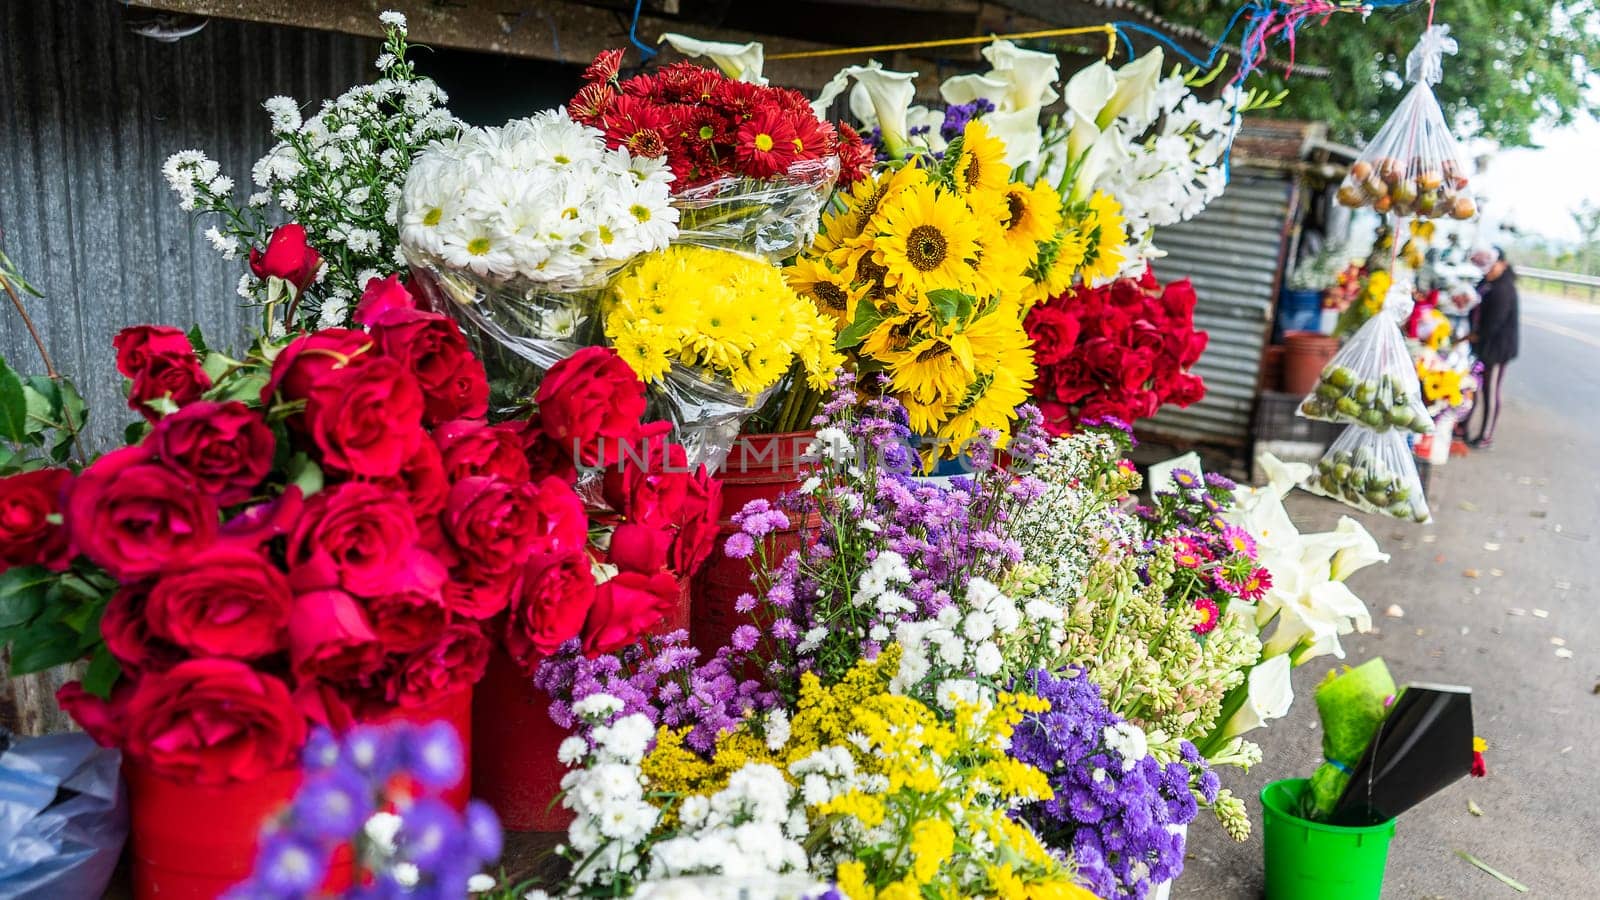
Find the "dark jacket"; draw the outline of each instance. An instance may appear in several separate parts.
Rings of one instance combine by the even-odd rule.
[[[1508,266],[1496,280],[1479,283],[1482,301],[1474,312],[1474,331],[1473,352],[1485,365],[1506,363],[1516,358],[1519,351],[1519,305],[1515,272]]]

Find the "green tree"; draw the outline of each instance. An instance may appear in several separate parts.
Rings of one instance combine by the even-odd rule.
[[[1600,111],[1600,92],[1593,91],[1595,67],[1600,66],[1600,12],[1592,0],[1439,0],[1435,22],[1449,25],[1461,49],[1444,60],[1444,81],[1434,89],[1458,136],[1490,137],[1507,147],[1531,146],[1534,125],[1561,125]],[[1258,83],[1275,90],[1288,86],[1291,94],[1282,107],[1267,115],[1327,121],[1335,139],[1358,143],[1373,136],[1404,94],[1405,59],[1427,23],[1428,3],[1376,10],[1366,21],[1356,14],[1335,14],[1325,27],[1314,22],[1300,32],[1295,60],[1325,67],[1333,74],[1323,79],[1263,73]],[[1239,5],[1239,0],[1139,0],[1168,20],[1193,24],[1217,35]],[[1274,45],[1274,56],[1286,58],[1287,46]],[[1237,43],[1237,28],[1229,43]]]

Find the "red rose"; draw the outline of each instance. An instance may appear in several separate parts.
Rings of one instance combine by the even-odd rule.
[[[650,575],[631,572],[622,572],[599,586],[584,629],[583,650],[590,656],[614,652],[633,644],[670,615],[679,599],[680,588],[677,580],[665,571]]]
[[[537,554],[528,561],[519,594],[514,598],[506,624],[505,645],[512,658],[530,675],[542,659],[554,653],[565,642],[579,636],[594,601],[596,588],[587,553],[560,555]]]
[[[1040,366],[1052,366],[1064,360],[1075,348],[1081,327],[1077,317],[1064,310],[1052,305],[1035,307],[1029,314],[1025,323],[1026,331],[1034,343],[1036,363]]]
[[[1178,375],[1166,397],[1166,401],[1182,407],[1188,406],[1204,398],[1206,391],[1204,381],[1201,377],[1185,372]]]
[[[577,478],[577,463],[572,454],[570,447],[564,449],[543,431],[537,415],[524,423],[521,432],[526,457],[529,467],[529,477],[536,480],[546,477],[556,477],[570,484],[575,483]]]
[[[437,445],[424,436],[417,440],[409,458],[403,462],[399,471],[392,476],[382,477],[359,476],[357,480],[378,485],[406,496],[420,526],[443,510],[450,486]]]
[[[432,426],[455,418],[484,416],[487,412],[488,384],[483,365],[472,353],[456,322],[444,315],[416,310],[390,309],[377,316],[372,327],[372,334],[383,354],[395,360],[413,375],[426,401],[425,424]]]
[[[268,383],[262,390],[261,404],[271,406],[276,396],[288,401],[307,399],[314,385],[336,370],[362,366],[376,358],[375,346],[371,338],[364,332],[346,329],[328,329],[295,339],[285,346],[274,359]]]
[[[1194,310],[1197,303],[1197,297],[1190,279],[1183,279],[1167,285],[1161,294],[1160,305],[1168,317],[1177,322],[1192,323]]]
[[[332,730],[337,733],[343,733],[358,723],[357,709],[352,708],[352,700],[359,700],[359,697],[352,697],[346,686],[332,684],[322,681],[306,681],[297,685],[292,695],[295,707],[308,721]]]
[[[152,632],[197,655],[252,659],[278,652],[285,647],[292,597],[287,578],[256,550],[241,544],[219,542],[165,569],[152,585],[145,605]]]
[[[415,547],[418,536],[417,522],[402,496],[373,485],[351,481],[317,493],[308,502],[288,542],[291,583],[299,590],[338,587],[359,596],[373,596],[409,589],[431,581],[435,589],[444,579],[437,560]]]
[[[68,529],[58,521],[53,523],[50,517],[63,515],[63,496],[72,482],[72,474],[64,469],[46,468],[0,478],[0,572],[14,566],[40,565],[55,571],[65,571],[74,555]]]
[[[1083,357],[1086,364],[1098,381],[1111,381],[1119,379],[1125,350],[1109,339],[1096,336],[1083,345]]]
[[[199,659],[182,662],[169,671],[142,677],[126,709],[127,753],[160,774],[183,783],[211,785],[252,780],[293,764],[306,738],[305,717],[293,706],[289,689],[279,679],[256,671],[244,662],[220,659]]]
[[[718,523],[722,509],[722,482],[701,466],[688,486],[688,491],[677,522],[677,535],[669,560],[672,570],[681,577],[689,577],[696,573],[713,552],[718,534]]]
[[[551,368],[540,385],[536,397],[542,430],[563,450],[589,466],[616,459],[618,444],[632,442],[638,434],[640,418],[646,409],[644,387],[630,367],[610,348],[590,347],[581,350]]]
[[[159,361],[184,356],[194,358],[194,349],[187,336],[179,329],[168,326],[139,325],[123,329],[113,338],[113,346],[117,352],[116,365],[119,373],[133,381],[147,373],[151,367]]]
[[[442,455],[444,470],[452,482],[473,476],[496,476],[514,482],[530,481],[530,468],[523,446],[523,440],[515,426],[508,424],[490,425],[477,419],[461,419],[445,423],[435,430],[433,436]]]
[[[452,576],[442,588],[443,604],[452,614],[475,620],[488,619],[504,611],[519,590],[522,569],[518,567],[501,573],[484,573],[471,571],[464,567],[453,570]]]
[[[221,403],[202,400],[160,419],[145,443],[163,460],[190,475],[199,489],[213,496],[222,507],[247,501],[271,469],[275,450],[274,436],[261,415],[239,402]]]
[[[446,628],[435,641],[408,657],[391,677],[386,687],[386,698],[402,707],[424,706],[481,680],[488,663],[490,644],[476,624],[457,623]]]
[[[1137,348],[1123,352],[1121,369],[1118,375],[1122,389],[1131,391],[1143,388],[1151,378],[1154,371],[1155,353],[1147,348]]]
[[[68,495],[66,520],[75,545],[87,556],[124,583],[155,574],[170,561],[184,557],[210,544],[217,534],[219,514],[213,499],[197,490],[188,478],[156,462],[145,447],[127,447],[107,453],[82,473],[73,484]]]
[[[1185,336],[1185,345],[1178,358],[1179,365],[1186,368],[1198,361],[1208,344],[1209,334],[1203,331],[1193,331]]]
[[[450,623],[450,614],[439,595],[419,592],[398,592],[367,599],[366,606],[374,632],[385,651],[389,653],[408,653],[418,650],[433,640]]]
[[[569,483],[552,475],[534,483],[537,493],[538,523],[533,538],[531,552],[558,554],[572,553],[584,549],[588,542],[588,517],[582,501]]]
[[[669,531],[636,524],[624,524],[617,527],[613,533],[609,547],[608,560],[621,570],[649,574],[661,571],[666,566],[674,535]]]
[[[475,572],[481,574],[496,574],[505,572],[525,561],[531,549],[530,542],[540,525],[540,490],[529,482],[516,483],[497,478],[476,476],[460,480],[452,486],[441,522],[464,562]]]
[[[691,476],[684,448],[667,440],[671,427],[669,423],[659,422],[645,426],[641,431],[638,444],[627,448],[615,466],[606,469],[602,486],[605,500],[614,509],[620,510],[631,522],[658,527],[670,527],[675,521],[688,493]]]
[[[221,534],[232,541],[258,547],[276,538],[289,534],[295,526],[304,507],[303,493],[298,486],[290,485],[276,498],[268,502],[250,505],[222,525]]]
[[[353,317],[354,322],[364,325],[371,325],[386,312],[393,310],[416,310],[416,300],[397,273],[385,278],[373,277],[367,281]]]
[[[308,245],[306,229],[297,223],[287,223],[276,228],[269,237],[265,251],[253,247],[249,254],[249,264],[254,276],[263,279],[275,277],[288,282],[299,291],[305,290],[315,279],[321,263],[321,256]]]
[[[299,594],[293,600],[293,613],[288,630],[291,665],[298,680],[346,681],[375,672],[381,667],[385,651],[363,610],[350,595],[338,590],[328,589]]]
[[[148,611],[148,597],[142,585],[120,588],[109,600],[100,622],[100,633],[108,649],[127,675],[136,677],[144,673],[165,671],[188,657],[183,649],[155,634]]]
[[[125,677],[116,683],[109,699],[96,696],[86,691],[79,681],[67,682],[56,691],[58,706],[102,747],[122,747],[126,738],[127,708],[136,688],[135,682]]]
[[[379,478],[395,475],[410,457],[416,445],[426,438],[421,430],[424,400],[416,382],[395,359],[379,358],[360,366],[331,371],[312,385],[305,411],[305,426],[326,468],[343,474]]]
[[[194,401],[213,383],[203,370],[187,337],[178,329],[162,326],[135,326],[121,331],[112,341],[117,353],[117,370],[130,379],[128,406],[153,422],[161,416],[148,402],[165,398],[178,407]]]

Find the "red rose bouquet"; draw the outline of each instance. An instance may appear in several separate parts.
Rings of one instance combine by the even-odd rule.
[[[496,638],[527,668],[567,639],[604,652],[637,640],[678,603],[678,583],[707,556],[721,498],[705,471],[690,471],[658,426],[643,426],[643,387],[612,350],[588,349],[552,369],[533,420],[489,424],[485,373],[451,318],[414,308],[397,277],[371,282],[352,329],[329,329],[259,344],[242,360],[231,359],[171,327],[128,328],[115,339],[119,370],[129,378],[129,405],[146,419],[128,430],[132,445],[104,455],[76,473],[63,466],[27,469],[10,450],[0,461],[0,589],[7,601],[0,639],[14,645],[14,671],[32,671],[89,656],[88,674],[59,692],[61,705],[93,736],[161,774],[202,785],[252,779],[294,762],[310,723],[340,728],[394,709],[424,707],[479,680]],[[613,532],[608,554],[591,553],[590,518],[578,491],[579,466],[608,468],[586,479],[608,495]],[[38,379],[39,406],[63,399],[61,383]]]
[[[821,121],[805,96],[794,90],[733,80],[721,72],[687,62],[674,63],[655,72],[620,80],[621,49],[602,52],[585,72],[585,83],[567,107],[572,119],[603,131],[609,148],[626,148],[633,156],[662,158],[674,174],[673,204],[679,211],[679,234],[692,242],[758,252],[775,262],[792,255],[815,235],[821,211],[836,185],[849,185],[867,176],[874,162],[874,152],[849,125]]]
[[[1046,427],[1056,435],[1071,431],[1083,420],[1110,417],[1128,423],[1154,415],[1163,405],[1187,406],[1204,397],[1204,380],[1188,371],[1207,346],[1208,334],[1194,328],[1195,293],[1188,279],[1161,286],[1149,270],[1139,279],[1121,279],[1098,289],[1080,285],[1030,310],[1024,325],[1033,341],[1038,372],[1034,393],[1045,416]]]

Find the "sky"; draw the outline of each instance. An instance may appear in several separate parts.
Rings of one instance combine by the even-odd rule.
[[[1514,223],[1519,229],[1556,239],[1576,240],[1579,236],[1568,212],[1585,199],[1600,204],[1600,167],[1595,164],[1596,152],[1600,145],[1600,122],[1584,120],[1567,127],[1534,132],[1542,148],[1495,151],[1486,171],[1478,180],[1486,227]]]

